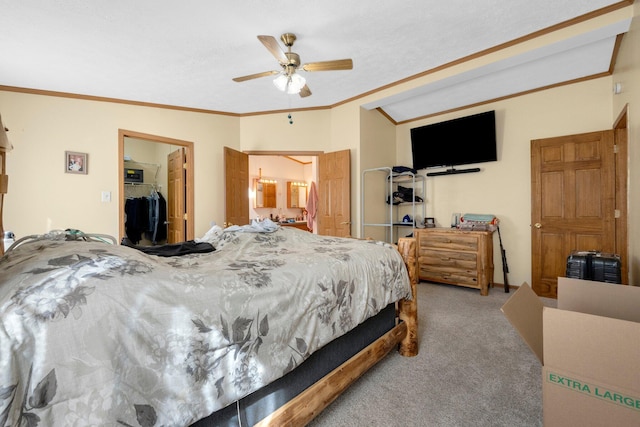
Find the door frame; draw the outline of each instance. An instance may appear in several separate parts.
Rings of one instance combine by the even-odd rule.
[[[623,108],[614,122],[613,126],[614,134],[614,143],[616,147],[615,164],[615,206],[616,212],[615,227],[616,239],[615,244],[616,254],[620,255],[622,261],[621,270],[622,284],[629,284],[629,273],[630,261],[628,255],[628,246],[629,242],[628,231],[628,145],[629,138],[628,119],[628,103]]]
[[[123,129],[118,129],[118,158],[119,208],[119,242],[125,236],[124,191],[124,143],[126,137],[145,140],[152,142],[178,146],[185,148],[186,154],[186,164],[188,165],[186,169],[185,191],[186,199],[185,203],[186,215],[186,240],[192,240],[195,238],[194,213],[194,143],[189,141],[181,140]]]
[[[248,156],[280,156],[284,157],[291,156],[305,156],[316,157],[316,164],[317,162],[317,156],[324,154],[324,151],[314,151],[292,150],[240,150],[232,149],[240,152]],[[226,207],[225,208],[225,225],[228,220],[227,216]],[[314,176],[314,180],[317,181],[317,170],[316,172],[316,176]],[[225,175],[225,183],[227,179]],[[247,192],[247,200],[249,196]],[[225,200],[227,196],[225,193]]]

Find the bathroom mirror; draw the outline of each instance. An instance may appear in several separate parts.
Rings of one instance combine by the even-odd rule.
[[[255,179],[254,183],[255,197],[255,201],[254,208],[276,208],[276,182],[268,182],[264,180],[260,179]]]
[[[307,187],[305,183],[297,182],[293,182],[289,181],[291,182],[287,182],[287,208],[305,208],[307,201]]]

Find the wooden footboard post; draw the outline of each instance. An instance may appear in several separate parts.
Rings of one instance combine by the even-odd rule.
[[[417,285],[418,281],[417,270],[417,244],[415,238],[399,238],[398,243],[398,250],[403,258],[407,268],[411,284],[412,300],[401,299],[398,304],[399,312],[399,317],[407,326],[407,334],[400,344],[399,349],[399,353],[403,356],[411,357],[418,355],[418,335],[417,302]]]
[[[4,194],[7,193],[8,181],[8,177],[5,173],[6,168],[5,159],[6,153],[4,148],[0,146],[0,238],[4,238],[3,219],[3,204]],[[0,256],[4,255],[4,245],[0,243]],[[0,131],[0,132],[4,132],[4,127]],[[1,120],[0,121],[0,126],[3,126]]]

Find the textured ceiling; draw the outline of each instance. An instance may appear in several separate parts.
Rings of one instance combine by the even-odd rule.
[[[329,106],[462,58],[617,3],[611,0],[446,0],[420,0],[314,1],[248,0],[235,2],[146,0],[19,0],[0,0],[0,85],[242,114],[275,110]],[[616,35],[628,30],[629,22],[623,22],[506,60],[365,105],[369,108],[381,107],[397,122],[493,98],[606,71],[610,63]],[[302,72],[313,94],[306,98],[280,93],[267,77],[236,84],[231,78],[280,68],[276,60],[255,37],[260,34],[278,37],[284,32],[294,32],[298,38],[292,50],[299,54],[303,63],[352,57],[355,69],[348,71]]]

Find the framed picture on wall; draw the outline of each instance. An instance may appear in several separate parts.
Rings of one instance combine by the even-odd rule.
[[[88,154],[79,152],[65,151],[65,173],[82,174],[87,174],[88,162]]]

